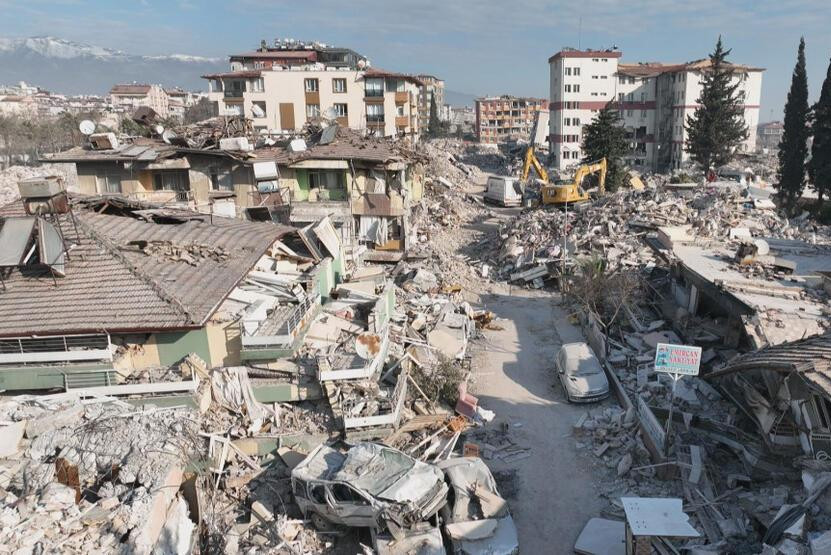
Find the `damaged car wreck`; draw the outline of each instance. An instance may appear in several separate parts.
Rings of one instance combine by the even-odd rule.
[[[518,552],[517,533],[505,499],[499,495],[493,475],[481,459],[474,457],[459,457],[442,461],[435,465],[420,462],[400,451],[378,444],[366,442],[354,445],[345,452],[328,445],[321,445],[309,454],[292,472],[292,489],[300,510],[320,531],[333,531],[340,527],[371,528],[375,550],[380,554],[417,553],[423,555],[446,553],[442,537],[442,529],[453,554],[487,553],[493,555],[510,555]]]

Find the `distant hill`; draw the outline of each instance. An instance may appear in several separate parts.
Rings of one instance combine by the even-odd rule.
[[[446,89],[444,92],[444,100],[446,105],[455,106],[453,107],[468,106],[473,107],[475,104],[476,95],[458,92]]]
[[[0,84],[11,85],[21,81],[61,94],[106,94],[113,84],[134,82],[162,84],[166,87],[179,87],[189,90],[206,90],[207,82],[199,77],[203,74],[227,70],[229,65],[225,59],[174,54],[165,56],[143,56],[53,37],[32,37],[28,38],[0,38]]]

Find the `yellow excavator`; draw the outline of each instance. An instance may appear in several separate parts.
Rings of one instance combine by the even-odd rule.
[[[544,183],[541,188],[541,201],[543,205],[561,205],[589,201],[589,193],[582,187],[582,180],[589,175],[599,172],[599,195],[605,194],[605,184],[607,169],[607,163],[605,158],[579,166],[572,181],[561,181],[553,183],[550,182],[548,173],[536,157],[534,148],[531,144],[526,150],[521,181],[526,182],[530,174],[530,169],[533,167],[539,177]]]

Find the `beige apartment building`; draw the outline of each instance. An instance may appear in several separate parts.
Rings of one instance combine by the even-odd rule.
[[[447,120],[444,113],[444,94],[445,82],[437,77],[430,75],[417,75],[418,79],[422,82],[419,93],[419,118],[421,133],[426,133],[429,125],[430,111],[433,98],[435,100],[437,111],[437,116],[442,120]]]
[[[497,144],[519,140],[528,140],[532,130],[537,113],[545,109],[548,103],[546,99],[518,97],[503,95],[504,96],[479,98],[475,102],[475,128],[477,139],[480,143]]]
[[[417,139],[419,132],[419,89],[423,82],[414,76],[371,68],[365,58],[351,50],[328,47],[319,43],[299,43],[295,41],[270,47],[264,45],[257,51],[230,56],[232,71],[202,76],[209,81],[209,99],[217,102],[220,115],[241,115],[252,119],[255,129],[272,134],[300,131],[307,121],[324,118],[338,121],[343,126],[359,130],[369,130],[380,136],[411,136]]]
[[[552,166],[560,170],[579,164],[583,157],[582,147],[583,129],[608,102],[617,100],[630,145],[625,161],[632,167],[646,171],[665,171],[680,167],[690,159],[684,149],[687,137],[684,126],[687,119],[696,109],[701,90],[701,80],[710,64],[708,59],[679,64],[649,63],[620,63],[622,53],[617,50],[585,50],[565,49],[549,57],[550,75],[550,104],[549,137]],[[748,138],[739,148],[750,153],[755,149],[763,69],[733,64],[734,81],[740,83],[744,99],[744,119],[749,129]]]
[[[140,107],[146,106],[152,109],[162,117],[168,117],[170,107],[168,94],[161,85],[139,84],[118,84],[113,86],[110,91],[110,100],[115,109],[131,113]]]

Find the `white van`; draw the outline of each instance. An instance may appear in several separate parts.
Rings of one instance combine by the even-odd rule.
[[[523,191],[522,185],[518,179],[510,177],[492,176],[488,178],[484,199],[505,206],[518,206],[522,205]]]

